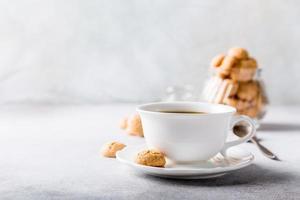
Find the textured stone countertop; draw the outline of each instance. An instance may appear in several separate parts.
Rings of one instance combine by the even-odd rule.
[[[250,143],[242,145],[254,154],[256,158],[253,165],[220,178],[205,180],[169,180],[138,174],[114,160],[102,158],[99,153],[100,148],[103,143],[112,140],[119,140],[129,145],[143,143],[143,138],[129,137],[118,128],[119,119],[134,111],[135,104],[110,104],[98,106],[66,106],[40,105],[22,106],[12,105],[0,107],[0,199],[40,199],[131,199],[232,199],[300,199],[300,107],[271,107],[258,132],[258,136],[262,139],[263,144],[275,152],[283,160],[279,162],[273,161],[262,156],[258,150]]]

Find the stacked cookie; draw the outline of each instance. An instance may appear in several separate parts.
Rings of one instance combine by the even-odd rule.
[[[255,59],[250,57],[249,57],[248,53],[245,49],[237,47],[234,47],[229,50],[227,55],[223,54],[218,55],[214,57],[211,63],[211,66],[214,67],[218,76],[224,79],[230,79],[236,81],[246,82],[252,80],[256,72],[257,67],[257,63]]]
[[[220,103],[230,105],[237,108],[238,113],[241,114],[247,115],[254,118],[262,118],[264,111],[264,106],[267,102],[266,96],[261,82],[255,78],[258,66],[256,61],[254,58],[250,57],[248,53],[245,49],[237,47],[233,47],[225,54],[220,54],[212,59],[211,66],[214,72],[214,76],[208,81],[204,90],[204,96],[205,100],[215,103]]]

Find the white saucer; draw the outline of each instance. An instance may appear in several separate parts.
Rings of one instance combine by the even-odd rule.
[[[231,147],[227,152],[228,157],[224,158],[219,154],[213,158],[207,161],[204,161],[191,164],[176,164],[171,161],[167,159],[167,162],[165,168],[152,167],[148,166],[141,165],[134,162],[134,159],[138,152],[142,150],[147,149],[146,145],[130,146],[125,148],[117,153],[117,158],[120,162],[125,164],[143,173],[155,176],[163,177],[167,178],[186,179],[204,179],[213,178],[217,177],[222,176],[230,172],[243,168],[251,164],[254,159],[254,155],[244,149],[240,147]]]

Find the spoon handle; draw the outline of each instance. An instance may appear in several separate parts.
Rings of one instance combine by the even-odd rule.
[[[253,137],[251,140],[251,142],[252,142],[257,145],[261,152],[267,157],[271,159],[279,161],[280,159],[268,149],[264,146],[261,144],[260,143],[257,139],[258,138]]]

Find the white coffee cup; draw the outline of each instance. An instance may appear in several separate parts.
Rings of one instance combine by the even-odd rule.
[[[144,134],[145,139],[148,147],[157,149],[163,152],[172,160],[176,162],[191,162],[208,160],[220,152],[226,157],[226,150],[231,147],[248,141],[256,132],[254,121],[248,117],[244,116],[235,116],[236,109],[230,106],[216,104],[197,102],[160,102],[158,103],[151,103],[138,106],[137,110],[141,117]],[[226,141],[228,134],[235,124],[240,122],[246,122],[250,127],[249,133],[244,137],[233,141],[227,142]],[[203,112],[206,114],[173,113],[160,112],[163,111],[173,111],[196,112]]]

